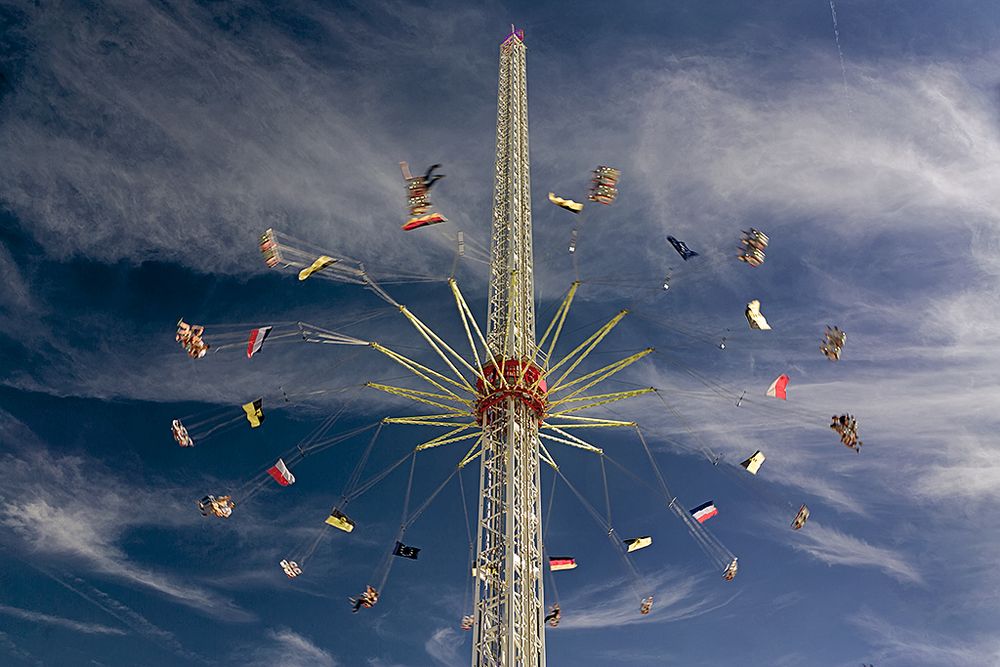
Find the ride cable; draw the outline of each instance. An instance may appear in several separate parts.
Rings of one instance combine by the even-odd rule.
[[[412,492],[413,481],[416,464],[417,452],[415,449],[412,453],[412,461],[405,495],[401,520],[392,548],[386,555],[382,563],[377,566],[372,578],[373,580],[378,579],[379,583],[375,590],[383,592],[395,559],[395,548],[397,543],[401,543],[407,530],[413,525],[454,477],[458,474],[460,467],[456,465],[450,473],[434,490],[417,509],[409,514],[409,508]]]
[[[543,524],[542,536],[543,554],[543,562],[548,559],[549,555],[547,547],[547,539],[549,532],[549,528],[554,502],[556,484],[559,472],[557,468],[553,468],[553,476],[549,496],[549,500]],[[547,569],[548,576],[553,596],[553,603],[559,605],[559,597],[554,574],[550,568]]]
[[[690,512],[679,504],[676,496],[671,493],[640,428],[636,425],[635,430],[658,481],[661,490],[670,510],[681,519],[691,536],[715,565],[721,568],[726,568],[736,561],[736,557],[698,521],[692,516]]]
[[[630,585],[637,601],[641,601],[644,597],[639,593],[642,583],[642,578],[632,562],[627,556],[620,539],[612,524],[601,515],[599,511],[590,504],[582,494],[565,476],[557,467],[556,473],[573,493],[598,525],[604,530],[613,548],[617,552],[623,563],[627,572],[630,576]],[[604,479],[605,487],[605,496],[607,499],[607,481],[605,475]],[[606,512],[610,517],[610,502]]]

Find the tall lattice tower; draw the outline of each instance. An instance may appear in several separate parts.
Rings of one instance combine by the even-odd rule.
[[[491,274],[487,341],[494,362],[485,369],[487,378],[500,380],[501,386],[482,391],[479,398],[484,434],[482,449],[476,571],[475,632],[472,663],[474,667],[501,666],[536,667],[545,665],[543,610],[542,549],[538,430],[545,408],[546,386],[542,376],[546,360],[538,358],[535,329],[526,70],[526,49],[522,32],[513,28],[500,47],[495,178],[493,209]]]

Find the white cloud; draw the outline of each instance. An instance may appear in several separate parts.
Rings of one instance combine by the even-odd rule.
[[[434,631],[424,645],[427,653],[437,664],[447,667],[460,664],[468,659],[462,652],[464,640],[460,633],[452,628],[444,627]]]
[[[146,567],[133,561],[119,545],[123,536],[133,527],[178,521],[169,517],[183,516],[181,508],[168,490],[155,491],[130,483],[97,461],[53,453],[11,415],[5,414],[7,424],[1,432],[7,445],[19,448],[21,454],[3,454],[2,463],[6,472],[4,490],[0,498],[0,524],[7,528],[7,540],[18,539],[36,552],[54,556],[71,556],[97,572],[156,591],[177,602],[213,615],[223,610],[231,621],[250,621],[254,616],[213,591],[186,581],[180,577]],[[13,431],[21,434],[17,441],[6,439]],[[159,508],[153,515],[144,510],[150,507]]]
[[[0,613],[17,618],[35,623],[39,623],[61,627],[87,634],[120,635],[126,634],[124,630],[94,623],[89,623],[43,613],[0,604]]]
[[[410,242],[398,233],[375,236],[365,231],[403,216],[403,188],[397,162],[413,144],[389,113],[389,90],[376,90],[370,77],[359,83],[348,59],[316,57],[334,43],[362,41],[363,47],[343,49],[352,58],[392,58],[408,48],[399,37],[411,31],[414,43],[424,44],[426,31],[395,30],[390,40],[357,28],[348,17],[316,7],[300,7],[301,17],[319,30],[317,45],[252,20],[254,39],[219,29],[219,10],[191,5],[168,10],[128,2],[107,2],[99,13],[65,7],[56,11],[34,10],[24,30],[35,46],[21,81],[5,102],[9,110],[0,129],[0,149],[7,158],[0,167],[0,195],[53,256],[85,255],[109,261],[164,258],[210,270],[246,272],[249,266],[262,270],[254,245],[256,235],[274,225],[348,254],[380,259],[381,266],[432,266],[406,251]],[[467,10],[440,22],[466,32],[475,12]],[[419,26],[416,13],[401,10],[394,19]],[[52,114],[61,118],[58,129],[46,119]]]
[[[642,594],[654,596],[654,605],[651,613],[646,616],[639,614],[639,594],[627,580],[619,579],[589,587],[587,591],[568,598],[562,604],[563,614],[559,629],[603,629],[642,623],[669,622],[691,618],[711,612],[725,606],[737,597],[739,593],[724,599],[706,595],[700,584],[702,578],[661,571],[644,577]]]
[[[1000,195],[987,185],[1000,160],[1000,136],[992,116],[993,101],[987,91],[968,79],[969,67],[883,62],[854,88],[854,114],[845,116],[834,79],[814,76],[824,67],[822,60],[805,54],[796,65],[780,64],[784,71],[771,71],[730,59],[695,57],[667,63],[662,69],[645,71],[636,79],[639,89],[646,91],[640,104],[641,169],[636,178],[653,178],[667,187],[649,187],[674,217],[692,223],[714,221],[757,207],[770,213],[773,224],[781,228],[795,217],[819,213],[842,222],[830,231],[836,235],[874,232],[906,222],[909,226],[939,224],[941,214],[948,215],[948,226],[999,218]],[[765,92],[760,87],[793,73],[811,74]]]
[[[321,648],[305,637],[287,628],[276,629],[268,629],[265,634],[266,642],[254,648],[246,664],[255,667],[336,667],[339,663],[329,652]],[[239,654],[238,659],[247,660],[245,656]]]
[[[811,520],[806,528],[796,533],[795,537],[800,540],[791,545],[796,549],[802,551],[827,564],[874,568],[904,583],[923,584],[924,578],[903,553],[888,548],[875,546],[861,539],[849,535],[835,528],[828,527]]]
[[[174,634],[155,625],[144,616],[127,605],[89,584],[78,577],[73,576],[61,577],[51,573],[35,564],[34,568],[60,585],[117,620],[137,634],[165,647],[189,662],[207,662],[204,658],[186,649],[176,638]]]
[[[394,662],[388,662],[381,658],[377,657],[372,657],[367,660],[368,666],[371,667],[408,667],[402,663]]]
[[[972,665],[991,665],[1000,663],[1000,638],[983,635],[959,638],[952,634],[945,635],[925,628],[911,629],[890,622],[870,612],[861,612],[854,621],[860,630],[878,648],[878,665],[906,667],[913,665],[937,666]]]

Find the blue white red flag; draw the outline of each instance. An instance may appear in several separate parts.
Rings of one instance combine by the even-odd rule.
[[[703,523],[718,514],[718,510],[713,501],[708,501],[690,510],[691,514],[699,523]]]

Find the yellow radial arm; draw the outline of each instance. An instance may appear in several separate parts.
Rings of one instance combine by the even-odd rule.
[[[547,413],[551,417],[556,417],[593,408],[598,406],[612,403],[648,393],[654,392],[654,388],[644,388],[635,390],[625,391],[606,394],[586,396],[570,399],[566,399],[550,405],[557,405],[560,403],[591,401],[582,405],[577,405],[563,410]]]
[[[418,392],[414,390],[371,382],[365,384],[372,388],[391,394],[436,407],[451,411],[455,410],[456,406],[438,402],[427,398],[427,392]],[[453,398],[445,396],[443,400],[450,400],[460,402],[471,407],[471,402],[457,397]]]
[[[588,382],[584,386],[577,389],[565,398],[572,398],[591,388],[651,353],[655,348],[646,348],[646,349],[622,359],[561,385],[550,388],[549,394],[567,389],[582,382]]]
[[[565,297],[553,317],[544,334],[537,344],[539,349],[543,347],[550,334],[555,330],[546,353],[546,360],[551,359],[551,357],[569,311],[576,292],[580,284],[580,281],[574,281],[571,285]]]
[[[551,386],[549,390],[550,392],[560,384],[598,345],[629,312],[623,309],[609,321],[583,342],[543,375],[542,378],[546,378],[571,360],[574,361]]]
[[[455,381],[392,350],[378,343],[374,342],[370,345],[378,351],[381,352],[409,370],[419,377],[433,386],[448,394],[454,399],[464,402],[466,399],[461,398],[460,396],[433,379],[435,377],[454,386],[463,391],[469,391],[469,388]]]
[[[578,437],[558,429],[554,429],[563,437],[556,436],[546,433],[539,433],[540,438],[563,444],[594,453],[603,454],[603,450],[598,448]]]
[[[421,415],[406,417],[401,417],[403,418],[415,421],[438,421],[451,418],[468,418],[471,414],[467,412],[452,412],[448,413],[429,415]],[[388,423],[384,418],[383,422]]]
[[[456,368],[449,357],[450,354],[474,374],[478,373],[477,369],[473,368],[432,330],[404,306],[400,306],[400,310],[403,314],[413,325],[456,376],[464,387],[471,392],[475,391],[464,375]]]
[[[546,463],[555,470],[558,470],[558,466],[556,463],[554,458],[545,446],[540,440],[539,443],[539,456],[540,460]]]
[[[423,420],[410,417],[387,417],[382,419],[382,423],[387,424],[400,424],[421,426],[444,427],[452,428],[465,422]],[[462,415],[466,418],[470,415]]]
[[[544,429],[571,428],[621,427],[635,427],[636,422],[603,419],[579,416],[577,415],[563,415],[559,417],[560,421],[570,420],[569,423],[550,424],[549,422],[543,422],[540,428]]]
[[[450,278],[448,282],[453,294],[476,365],[475,372],[485,386],[490,384],[482,371],[483,364],[479,355],[477,346],[472,334],[472,328],[476,331],[479,340],[496,367],[496,363],[484,337],[481,332],[454,278]],[[470,328],[470,321],[473,326]]]
[[[473,423],[454,430],[437,438],[429,440],[417,446],[414,451],[420,451],[461,441],[481,437],[481,432],[468,433],[463,435],[455,435],[451,437],[446,437],[452,434],[456,434],[468,429],[478,426]]]
[[[482,442],[483,436],[481,433],[479,438],[470,449],[458,464],[458,468],[463,468],[469,463],[479,457],[482,453]]]

